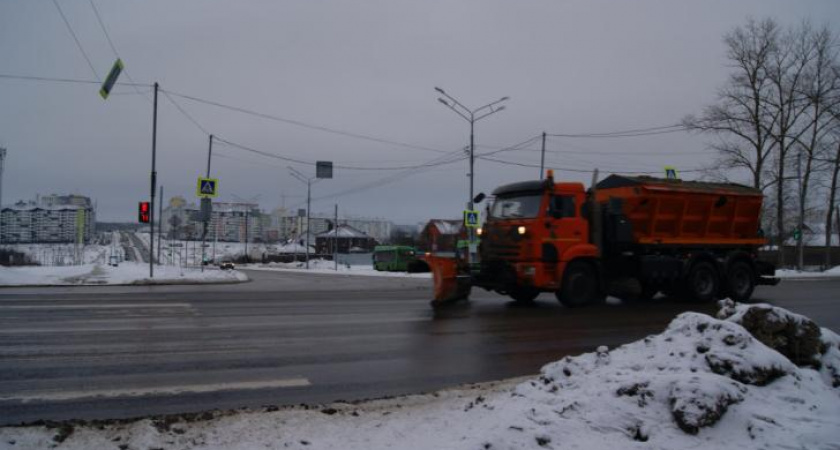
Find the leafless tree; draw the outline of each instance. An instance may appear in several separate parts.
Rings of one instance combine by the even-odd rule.
[[[767,19],[760,22],[751,20],[743,27],[739,27],[725,36],[724,41],[727,48],[727,57],[733,70],[726,85],[719,91],[717,103],[707,107],[699,117],[691,116],[684,117],[683,124],[690,129],[713,134],[718,140],[711,146],[719,152],[723,167],[746,168],[752,176],[752,186],[763,190],[762,176],[775,142],[769,132],[776,120],[770,112],[769,101],[772,94],[772,86],[767,73],[768,62],[777,48],[779,28],[775,21]]]
[[[803,103],[807,105],[805,116],[807,120],[802,132],[795,137],[796,146],[802,158],[802,169],[799,193],[799,230],[803,229],[808,196],[814,174],[820,164],[826,162],[825,154],[830,150],[831,133],[836,127],[835,117],[831,114],[840,104],[840,80],[834,70],[838,60],[838,53],[836,49],[838,41],[835,35],[826,27],[814,31],[806,24],[801,27],[800,38],[803,42],[797,45],[801,54],[801,59],[807,61],[803,75],[802,89]],[[802,270],[804,250],[804,239],[800,239],[797,244],[797,267]]]

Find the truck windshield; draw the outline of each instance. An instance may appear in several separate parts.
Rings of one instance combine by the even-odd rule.
[[[490,214],[492,217],[500,219],[521,218],[533,218],[538,215],[542,198],[542,194],[520,194],[501,197],[497,197],[491,209]]]

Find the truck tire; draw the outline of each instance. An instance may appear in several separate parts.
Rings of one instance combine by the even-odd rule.
[[[726,292],[731,299],[737,302],[745,302],[749,300],[755,288],[755,272],[750,264],[744,261],[737,261],[730,265],[726,275]]]
[[[700,261],[693,265],[686,280],[686,292],[691,300],[699,302],[710,302],[715,300],[720,288],[720,280],[717,272],[711,263],[704,261]]]
[[[568,265],[565,271],[561,288],[556,294],[559,301],[565,306],[571,308],[594,302],[602,297],[595,271],[591,265],[579,262],[573,262]]]
[[[509,293],[510,297],[518,304],[532,304],[540,292],[536,289],[526,288],[520,288],[515,290],[514,290]]]

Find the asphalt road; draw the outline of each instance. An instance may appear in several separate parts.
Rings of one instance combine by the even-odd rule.
[[[331,402],[428,391],[449,386],[538,373],[540,366],[567,355],[590,351],[600,345],[617,346],[660,331],[675,315],[688,310],[714,313],[714,305],[688,304],[668,299],[633,305],[612,304],[567,310],[549,295],[542,295],[534,307],[517,307],[501,297],[478,290],[470,303],[435,313],[428,305],[431,281],[427,279],[380,278],[250,271],[253,282],[241,285],[47,288],[0,288],[0,425],[42,420],[118,418],[252,406]],[[776,287],[759,287],[756,298],[815,318],[823,326],[840,331],[840,281],[787,281]]]

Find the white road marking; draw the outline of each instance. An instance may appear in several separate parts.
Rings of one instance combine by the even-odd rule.
[[[16,309],[20,310],[35,309],[109,309],[132,308],[188,308],[192,306],[188,303],[133,303],[131,304],[88,304],[66,305],[0,305],[0,309]]]
[[[278,388],[303,387],[312,385],[307,378],[291,378],[290,379],[221,383],[199,384],[137,388],[109,389],[77,391],[51,391],[34,393],[26,395],[8,396],[0,397],[0,401],[18,401],[24,403],[35,401],[61,401],[96,398],[129,397],[139,397],[153,395],[172,395],[202,393],[233,390],[248,390]]]

